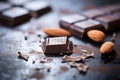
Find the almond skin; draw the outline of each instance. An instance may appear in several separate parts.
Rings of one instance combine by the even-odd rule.
[[[108,42],[103,43],[101,47],[100,48],[100,52],[103,54],[109,53],[113,50],[114,44],[114,43],[108,41]]]
[[[96,42],[102,42],[104,40],[105,36],[104,32],[103,32],[99,30],[91,30],[87,32],[87,36],[92,40]]]
[[[49,36],[70,36],[71,35],[70,32],[66,31],[65,29],[59,28],[46,28],[42,30]]]

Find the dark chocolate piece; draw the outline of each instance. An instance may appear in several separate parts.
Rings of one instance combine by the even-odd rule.
[[[100,24],[101,23],[95,20],[89,19],[85,21],[78,22],[71,26],[71,33],[76,36],[82,38],[84,38],[85,37],[87,32],[90,30],[91,30],[95,29],[104,31],[104,26]]]
[[[9,9],[2,12],[0,16],[0,24],[8,26],[15,26],[25,22],[29,20],[30,18],[29,11],[23,8],[18,7],[14,7],[14,8]]]
[[[99,17],[98,17],[95,19],[101,22],[101,24],[103,24],[107,32],[108,31],[109,33],[109,31],[113,31],[118,29],[119,27],[120,29],[119,24],[120,26],[120,18],[116,16],[112,15],[107,15]]]
[[[0,13],[4,10],[9,9],[12,5],[8,3],[4,2],[0,2]]]
[[[68,16],[66,16],[61,18],[60,23],[60,27],[64,28],[65,29],[70,30],[70,28],[71,24],[75,23],[79,21],[82,21],[86,19],[87,18],[83,16],[78,14],[72,14]]]
[[[92,9],[88,10],[82,12],[83,15],[88,17],[89,18],[93,18],[104,15],[104,12],[99,9]]]
[[[51,9],[51,8],[47,2],[42,0],[43,1],[39,0],[35,0],[37,1],[32,1],[28,2],[23,5],[26,9],[30,10],[30,12],[33,18],[34,17],[38,17],[52,10]]]
[[[55,37],[51,38],[47,38],[42,44],[42,47],[44,54],[50,54],[48,53],[52,54],[56,53],[55,54],[57,53],[58,55],[62,53],[64,54],[65,53],[72,53],[73,47],[73,45],[71,41],[69,41],[67,37]]]

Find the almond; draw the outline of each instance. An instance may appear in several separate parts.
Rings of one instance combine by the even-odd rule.
[[[71,35],[70,32],[67,31],[61,28],[46,28],[42,30],[49,36],[70,36]]]
[[[102,31],[98,30],[91,30],[87,32],[88,37],[94,41],[98,42],[102,42],[104,40],[105,36],[105,35]]]
[[[100,51],[102,54],[109,53],[113,50],[114,44],[114,43],[107,41],[109,42],[106,42],[103,44],[102,45],[100,48]]]

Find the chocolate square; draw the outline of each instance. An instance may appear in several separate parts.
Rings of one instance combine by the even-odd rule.
[[[72,14],[61,18],[59,25],[60,23],[60,27],[64,28],[65,29],[70,30],[70,28],[71,24],[75,23],[79,21],[82,21],[86,19],[87,18],[83,16],[78,14]]]
[[[101,24],[103,24],[107,32],[117,30],[119,28],[120,22],[120,18],[116,16],[112,15],[107,15],[99,17],[98,17],[95,19],[101,22]]]
[[[15,26],[25,22],[29,20],[30,18],[29,11],[23,8],[19,7],[13,7],[15,8],[11,8],[2,12],[0,16],[0,24],[8,26]]]
[[[42,0],[38,0],[34,1],[31,1],[24,4],[23,7],[24,7],[29,10],[30,10],[30,12],[33,18],[34,16],[35,18],[40,16],[50,11],[51,9],[51,8],[47,2]]]
[[[65,53],[72,53],[73,48],[71,40],[70,42],[67,37],[54,37],[52,38],[48,38],[42,43],[42,47],[44,54],[53,54],[56,53],[54,54],[58,53],[56,54]]]
[[[94,18],[99,16],[104,15],[104,12],[99,9],[95,8],[97,9],[93,9],[87,10],[82,12],[83,15],[88,17],[89,18]]]
[[[101,23],[95,20],[89,19],[84,21],[78,22],[76,23],[71,26],[71,33],[76,36],[82,38],[84,38],[85,37],[87,32],[90,30],[91,30],[95,29],[104,31],[104,29],[103,25],[99,24]]]

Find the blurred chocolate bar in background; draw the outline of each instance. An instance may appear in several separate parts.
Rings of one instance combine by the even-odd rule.
[[[41,0],[9,0],[5,2],[0,2],[0,24],[8,27],[11,26],[12,28],[12,26],[14,27],[18,25],[22,24],[28,21],[32,18],[36,18],[41,16],[50,11],[51,11],[51,8],[49,4],[48,3],[48,2]]]
[[[101,30],[107,33],[110,32],[116,31],[120,29],[120,5],[119,4],[115,4],[111,5],[108,5],[103,7],[97,8],[98,7],[90,9],[83,11],[80,12],[80,14],[75,13],[78,15],[80,15],[78,16],[69,16],[69,15],[60,19],[59,23],[61,28],[63,28],[69,31],[75,36],[80,38],[84,38],[86,37],[86,33],[90,30],[96,29]],[[80,16],[81,16],[82,17],[78,17]]]

